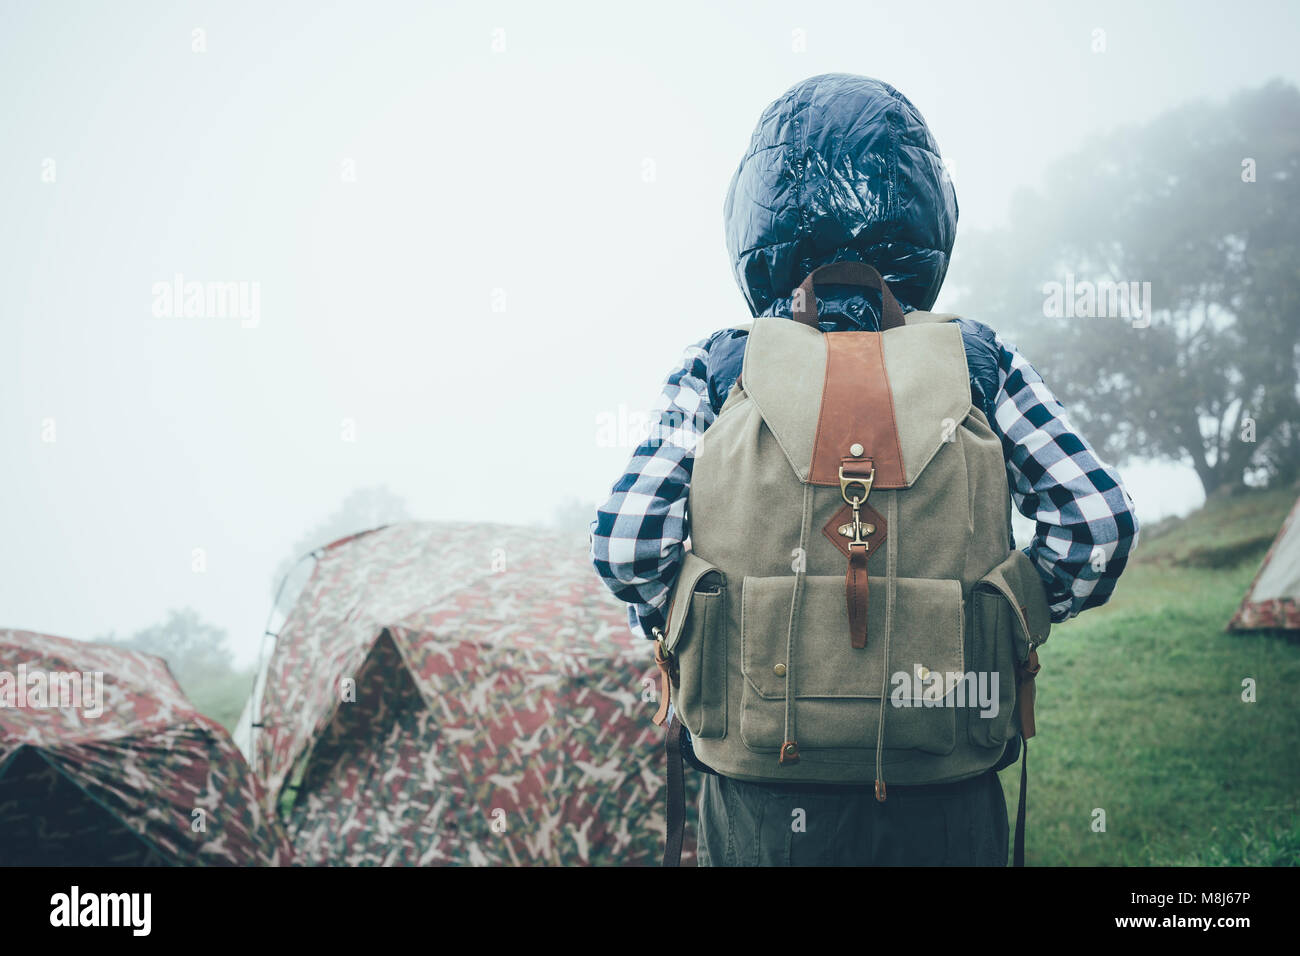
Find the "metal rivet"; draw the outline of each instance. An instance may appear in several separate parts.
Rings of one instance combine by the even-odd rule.
[[[918,678],[922,680],[927,680],[931,673],[929,668],[923,665],[917,665],[916,672]]]
[[[862,456],[864,449],[860,443],[853,443],[849,449],[850,453],[853,457],[858,457]]]
[[[787,670],[786,665],[782,663],[778,663],[772,668],[775,675],[779,677],[785,677]]]

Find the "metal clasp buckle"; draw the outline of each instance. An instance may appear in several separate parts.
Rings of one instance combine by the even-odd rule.
[[[651,630],[655,638],[655,663],[673,685],[677,685],[679,681],[679,671],[677,659],[665,649],[665,637],[660,629],[656,627]]]
[[[652,635],[655,639],[655,663],[663,667],[669,664],[671,659],[665,649],[665,638],[661,629],[654,626],[651,630]]]
[[[865,551],[869,550],[869,543],[862,538],[864,528],[861,521],[860,510],[861,506],[869,495],[873,484],[875,469],[873,465],[869,474],[865,477],[845,477],[844,468],[842,464],[839,469],[839,478],[842,498],[851,506],[853,512],[852,533],[852,540],[848,546],[851,550],[856,544],[862,546]],[[849,495],[849,488],[856,485],[863,489],[861,497]]]
[[[839,479],[842,497],[846,502],[855,508],[859,507],[867,498],[871,490],[874,479],[875,469],[873,465],[870,472],[865,478],[855,476],[845,477],[844,468],[842,464],[839,469]],[[848,491],[849,487],[856,484],[864,488],[861,497],[850,497]]]

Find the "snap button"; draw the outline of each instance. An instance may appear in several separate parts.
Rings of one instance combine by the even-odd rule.
[[[917,665],[916,670],[917,677],[922,680],[928,679],[931,673],[930,669],[923,665]]]
[[[785,677],[787,670],[785,663],[777,663],[773,668],[774,674],[779,677]]]
[[[863,446],[859,443],[853,443],[849,449],[850,453],[853,457],[859,457],[863,454],[864,450]]]

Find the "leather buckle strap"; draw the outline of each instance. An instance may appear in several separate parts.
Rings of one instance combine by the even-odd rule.
[[[869,588],[867,567],[868,559],[868,546],[866,541],[849,543],[849,556],[846,568],[846,589],[851,645],[855,650],[865,648],[867,643]]]
[[[656,726],[663,726],[666,720],[671,699],[671,686],[675,676],[675,662],[664,648],[664,640],[662,632],[659,628],[653,628],[652,633],[655,637],[655,662],[660,671],[660,697],[659,706],[652,720]]]
[[[1017,707],[1022,738],[1027,739],[1033,737],[1036,731],[1034,711],[1036,692],[1036,677],[1041,669],[1036,650],[1031,650],[1026,660],[1016,664],[1017,698]]]

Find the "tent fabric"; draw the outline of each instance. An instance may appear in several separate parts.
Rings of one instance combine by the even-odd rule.
[[[657,706],[651,647],[627,630],[624,608],[589,570],[586,537],[529,527],[465,523],[402,523],[326,547],[280,633],[267,672],[252,748],[269,796],[285,809],[298,863],[357,865],[649,864],[657,860],[663,841],[662,733],[650,720]]]
[[[5,766],[0,781],[0,806],[4,820],[0,825],[0,864],[7,866],[34,866],[78,863],[111,866],[164,866],[167,862],[164,856],[94,800],[32,748],[24,748]]]
[[[0,862],[99,865],[276,865],[288,862],[291,851],[281,825],[264,812],[260,787],[223,727],[193,709],[162,659],[136,651],[18,630],[0,630]],[[82,695],[39,692],[42,686],[54,686],[48,675],[85,675]]]
[[[1228,625],[1228,630],[1246,630],[1269,629],[1300,630],[1300,519],[1296,518],[1300,510],[1299,498],[1281,528],[1235,615]]]

